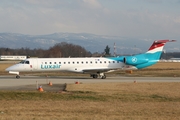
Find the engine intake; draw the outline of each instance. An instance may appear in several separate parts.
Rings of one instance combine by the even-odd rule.
[[[123,62],[128,65],[132,65],[135,66],[141,64],[147,63],[149,60],[143,55],[137,55],[135,56],[127,56],[123,58]]]

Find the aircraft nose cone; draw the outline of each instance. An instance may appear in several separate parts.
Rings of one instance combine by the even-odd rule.
[[[4,70],[6,71],[10,71],[11,69],[11,67],[9,67]]]
[[[5,71],[11,71],[15,70],[16,66],[11,66],[7,68],[6,67]]]

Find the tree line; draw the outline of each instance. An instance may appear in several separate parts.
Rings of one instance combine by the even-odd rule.
[[[72,43],[60,42],[62,43],[58,43],[46,50],[45,49],[37,48],[39,49],[22,48],[13,49],[11,48],[0,48],[0,55],[23,55],[32,57],[47,58],[53,58],[70,57],[90,57],[99,56],[103,56],[103,53],[92,53],[89,51],[88,51],[84,48],[78,45],[70,44]]]
[[[64,57],[87,57],[91,56],[91,53],[84,48],[78,45],[71,44],[64,42],[60,43],[58,43],[46,50],[45,49],[37,48],[39,49],[22,48],[17,49],[5,48],[0,48],[0,54],[3,55],[24,55],[32,57],[46,58],[46,57],[50,58],[55,57],[53,58]]]

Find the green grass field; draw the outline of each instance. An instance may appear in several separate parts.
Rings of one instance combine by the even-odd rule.
[[[69,120],[73,119],[82,120],[90,120],[94,119],[97,120],[101,119],[108,120],[120,120],[118,119],[127,120],[131,119],[136,120],[153,119],[162,120],[167,119],[172,120],[176,120],[180,118],[180,96],[179,89],[180,83],[117,83],[99,83],[95,84],[69,84],[67,87],[67,92],[44,92],[42,93],[34,91],[35,92],[25,91],[0,91],[0,120],[14,119],[39,120],[43,119],[48,120],[60,119]]]

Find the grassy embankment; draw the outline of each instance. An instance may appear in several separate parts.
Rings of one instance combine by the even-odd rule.
[[[167,119],[172,120],[176,120],[180,118],[180,92],[179,94],[180,87],[180,83],[118,83],[99,83],[95,84],[71,84],[67,86],[67,92],[63,93],[55,92],[46,92],[42,93],[29,91],[16,91],[14,92],[0,91],[0,119],[36,119],[34,120],[43,119],[76,119],[81,120],[88,119],[90,120],[95,119],[97,120],[102,119],[106,120],[121,119],[125,120],[134,119],[142,120],[147,119],[154,119],[161,120]]]

